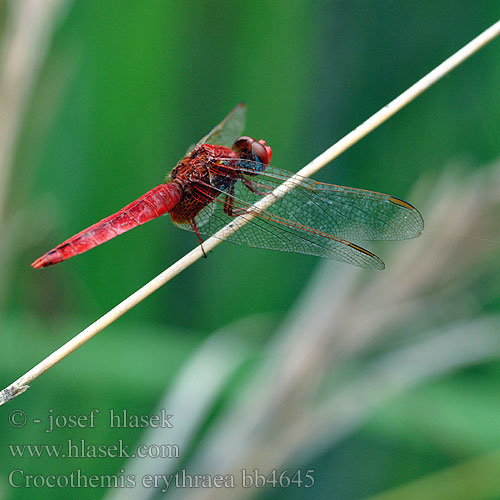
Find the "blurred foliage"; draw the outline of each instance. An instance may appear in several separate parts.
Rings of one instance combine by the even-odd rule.
[[[237,101],[246,100],[249,110],[247,133],[265,138],[273,147],[275,165],[294,171],[379,108],[481,30],[493,17],[471,7],[449,12],[453,32],[441,37],[442,25],[429,23],[424,12],[402,13],[395,2],[382,9],[368,1],[353,11],[341,3],[311,9],[303,2],[261,4],[227,3],[214,14],[212,4],[150,2],[147,8],[135,2],[88,2],[75,2],[66,21],[58,30],[27,119],[27,133],[23,136],[12,189],[15,194],[12,208],[40,192],[54,197],[52,211],[39,213],[36,222],[46,228],[46,237],[17,260],[16,270],[23,286],[12,291],[9,308],[48,309],[44,298],[66,289],[51,308],[51,316],[76,309],[95,318],[195,245],[195,236],[176,231],[165,216],[59,268],[50,269],[51,275],[31,272],[26,263],[58,242],[118,209],[162,180],[191,143],[207,132]],[[428,94],[369,137],[322,174],[321,179],[404,195],[424,171],[437,171],[448,159],[466,156],[479,161],[489,161],[499,153],[492,124],[500,115],[500,105],[491,99],[495,93],[494,48],[487,48]],[[301,286],[283,287],[277,294],[274,286],[286,268],[293,267],[297,286],[318,262],[301,256],[282,255],[226,245],[182,276],[185,286],[174,283],[131,313],[132,319],[151,319],[207,331],[250,312],[286,310],[293,302]],[[258,275],[258,293],[249,293],[248,276]],[[429,43],[410,45],[414,33]],[[477,69],[487,64],[488,72],[482,75]],[[182,314],[171,314],[182,303]],[[474,91],[480,81],[483,93]],[[460,104],[468,103],[466,114]]]
[[[189,146],[210,130],[240,100],[248,104],[247,134],[264,138],[273,148],[273,165],[295,172],[499,18],[498,0],[421,2],[372,1],[209,2],[149,0],[69,2],[64,16],[55,25],[51,48],[40,70],[18,140],[9,187],[6,219],[25,221],[15,235],[0,311],[1,350],[0,373],[3,387],[198,244],[194,234],[176,230],[167,217],[155,220],[72,260],[42,271],[33,271],[28,264],[59,242],[117,210],[161,182]],[[36,382],[26,394],[2,410],[2,419],[14,408],[22,408],[32,418],[43,418],[47,413],[80,414],[95,408],[125,408],[131,413],[153,413],[158,400],[203,341],[218,329],[253,316],[251,328],[236,324],[233,335],[245,346],[244,360],[231,384],[208,411],[206,426],[216,419],[221,408],[239,392],[263,344],[272,337],[277,322],[292,312],[319,260],[310,257],[247,248],[224,243]],[[262,498],[360,498],[390,489],[498,447],[500,435],[494,394],[500,381],[499,362],[490,362],[400,396],[383,408],[360,432],[313,459],[308,467],[316,469],[317,486],[308,493],[298,490],[263,492]],[[472,172],[500,156],[500,60],[498,39],[321,172],[319,180],[380,191],[406,198],[417,206],[424,196],[408,197],[414,185],[424,177],[430,184],[451,161]],[[36,424],[27,425],[22,434],[4,421],[0,458],[0,498],[34,498],[33,490],[11,490],[7,484],[7,472],[18,465],[37,473],[67,473],[78,466],[87,473],[118,473],[125,460],[14,460],[8,456],[6,443],[59,443],[77,435],[67,428],[49,436]],[[83,429],[77,436],[97,442],[140,441],[138,430],[116,431]],[[486,303],[477,284],[464,296],[478,311],[499,312],[500,294],[489,294]],[[0,36],[6,35],[8,2],[0,2]],[[77,490],[67,498],[101,498],[96,490]],[[430,303],[429,310],[439,321],[460,314],[460,310],[433,311]],[[384,243],[375,248],[383,260],[390,247],[412,243]],[[36,498],[53,498],[53,490],[36,490]],[[498,248],[498,241],[483,241],[483,245]]]

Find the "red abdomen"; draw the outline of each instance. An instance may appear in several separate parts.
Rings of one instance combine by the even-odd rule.
[[[158,217],[170,211],[178,204],[182,197],[181,187],[176,183],[169,183],[159,185],[148,192],[116,213],[87,228],[59,245],[32,263],[32,267],[37,268],[46,267],[57,263],[84,252],[154,218]]]

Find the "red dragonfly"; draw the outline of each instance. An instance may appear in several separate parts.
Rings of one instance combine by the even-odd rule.
[[[174,224],[184,229],[194,231],[202,244],[202,235],[211,235],[237,217],[245,215],[253,204],[292,177],[292,173],[269,166],[273,150],[264,141],[245,136],[240,137],[246,117],[246,106],[239,103],[228,116],[207,135],[201,139],[175,167],[164,183],[157,186],[116,213],[91,226],[65,241],[35,261],[32,265],[36,269],[52,265],[84,252],[111,239],[120,234],[168,212]],[[348,240],[398,240],[416,237],[423,231],[423,220],[417,209],[407,202],[393,196],[365,190],[322,183],[306,178],[300,178],[294,182],[294,189],[266,210],[261,212],[228,239],[234,242],[246,243],[250,246],[320,256],[367,268],[384,269],[384,263],[376,255]]]

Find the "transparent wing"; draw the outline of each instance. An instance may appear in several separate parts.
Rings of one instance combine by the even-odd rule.
[[[300,177],[294,183],[294,189],[269,209],[280,216],[341,238],[352,239],[356,241],[401,240],[413,238],[420,235],[424,226],[422,216],[415,207],[405,201],[393,196],[372,191],[318,182],[308,178]],[[260,192],[265,193],[273,190],[294,175],[289,172],[272,167],[267,167],[264,174],[255,176],[255,167],[250,161],[245,168],[239,168],[243,173],[243,178],[255,179],[254,182],[257,187],[262,186]],[[249,195],[240,189],[246,187],[240,182],[236,196]],[[260,197],[254,194],[254,199]]]
[[[419,212],[410,204],[390,195],[352,188],[321,183],[307,178],[297,178],[293,190],[232,236],[230,240],[239,243],[245,243],[255,247],[310,254],[337,260],[360,266],[380,269],[384,267],[382,261],[372,253],[346,240],[396,240],[417,237],[423,229],[423,220]],[[226,174],[228,166],[235,169],[235,176],[240,180],[223,192],[194,218],[201,234],[212,234],[228,223],[235,221],[235,216],[245,214],[249,207],[293,175],[289,172],[268,166],[264,173],[258,174],[256,165],[249,161],[223,160]],[[206,187],[199,185],[199,192],[202,197]],[[185,229],[191,229],[188,224],[178,224]]]
[[[225,118],[197,143],[189,147],[186,153],[186,155],[192,151],[195,147],[204,144],[221,145],[230,148],[238,137],[242,136],[246,120],[246,105],[243,103],[238,103]]]

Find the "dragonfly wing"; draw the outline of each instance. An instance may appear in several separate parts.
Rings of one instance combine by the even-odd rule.
[[[335,260],[362,267],[383,270],[385,266],[382,260],[372,253],[365,249],[348,241],[296,224],[285,223],[267,212],[263,212],[243,225],[240,219],[228,216],[223,209],[224,204],[218,198],[214,203],[201,211],[195,219],[200,234],[211,236],[228,224],[242,224],[241,229],[227,238],[228,241],[239,244],[245,243],[253,247],[274,250],[307,254]],[[186,230],[193,231],[192,227],[187,223],[174,223],[179,227]],[[244,213],[242,219],[246,218]]]
[[[338,237],[356,241],[397,240],[410,239],[420,235],[424,226],[422,217],[418,210],[407,202],[391,195],[365,190],[317,182],[309,178],[299,177],[294,182],[295,188],[283,198],[277,201],[270,209],[273,214]],[[240,168],[254,183],[263,194],[273,190],[294,175],[289,172],[268,166],[263,174],[257,175],[252,162],[246,162],[246,168]],[[241,184],[237,196],[242,196],[241,191],[246,187]]]
[[[195,145],[191,145],[186,154],[186,155],[190,152],[197,146],[201,144],[221,145],[230,148],[238,137],[242,136],[246,120],[246,105],[243,103],[238,103],[226,117]]]
[[[423,228],[423,221],[419,212],[409,203],[386,194],[321,183],[307,178],[294,178],[294,189],[278,200],[267,210],[260,213],[237,232],[229,237],[230,242],[245,243],[254,247],[309,254],[332,259],[367,268],[384,269],[384,264],[376,255],[347,240],[386,240],[405,239],[418,236]],[[195,217],[200,234],[211,235],[229,223],[236,223],[236,216],[245,214],[254,203],[292,177],[290,172],[269,167],[262,173],[258,169],[262,167],[252,161],[223,160],[225,173],[232,164],[236,173],[229,177],[241,179],[225,191],[219,189],[220,195]],[[199,196],[203,198],[208,186],[199,185]],[[192,229],[187,223],[179,227]],[[218,186],[211,185],[212,190]]]
[[[343,239],[283,217],[277,216],[273,209],[274,205],[269,210],[259,213],[257,217],[250,220],[238,231],[227,238],[231,242],[240,244],[245,243],[253,247],[292,252],[302,253],[336,260],[363,267],[377,269],[384,269],[384,264],[377,256],[361,247]],[[248,208],[262,196],[237,183],[234,189],[234,193],[221,191],[220,195],[211,203],[198,213],[195,220],[199,233],[203,235],[212,235],[229,223],[238,224],[245,218]],[[193,230],[189,223],[174,223],[179,227],[186,230]],[[200,185],[200,197],[206,190],[206,186]],[[228,204],[232,206],[233,216],[227,213]],[[237,219],[236,215],[242,215],[242,219]]]

